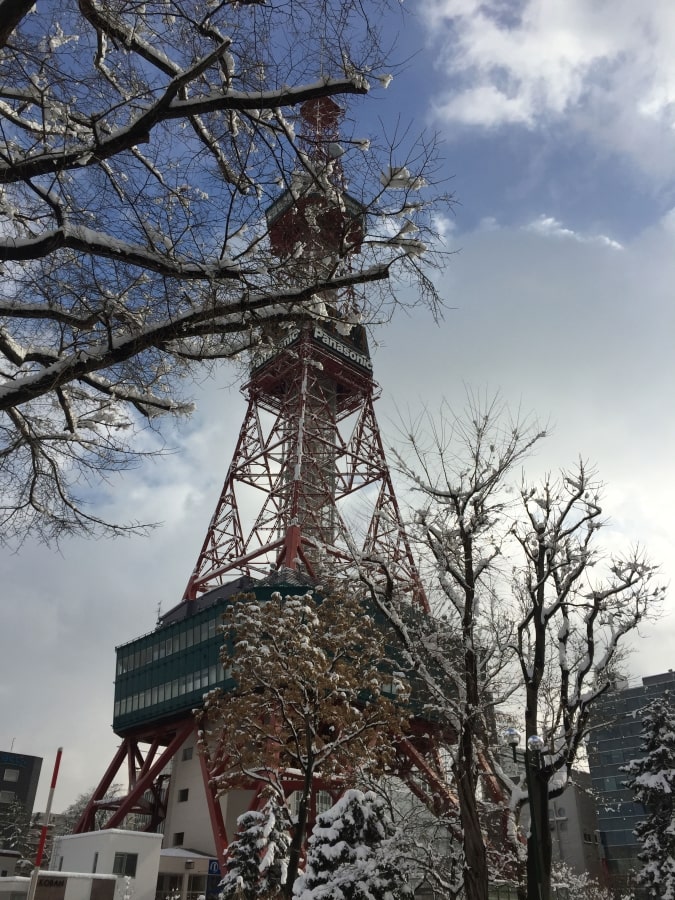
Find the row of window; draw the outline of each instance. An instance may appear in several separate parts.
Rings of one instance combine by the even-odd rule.
[[[327,791],[322,790],[317,792],[315,800],[315,807],[314,814],[317,816],[329,810],[332,806],[334,802],[332,795]],[[288,799],[288,805],[292,817],[297,819],[301,795],[301,791],[294,791]],[[182,831],[173,833],[172,840],[172,846],[183,846],[185,838],[185,832]],[[178,803],[187,802],[189,798],[189,788],[183,788],[178,790]],[[185,748],[191,751],[193,748]]]
[[[116,701],[114,707],[114,718],[156,705],[198,690],[204,691],[210,687],[222,682],[224,678],[230,677],[230,670],[224,672],[221,665],[216,664],[191,673],[184,674],[170,681],[152,687]]]
[[[209,876],[201,874],[190,874],[188,878],[187,892],[184,900],[196,900],[207,895],[207,886],[211,881],[213,890],[209,891],[209,896],[214,897],[218,895],[217,886],[221,876]],[[182,896],[183,874],[159,873],[157,881],[157,889],[155,895],[155,900],[165,900],[172,897],[178,897]]]
[[[626,780],[629,775],[622,775],[616,776],[610,776],[603,778],[594,779],[593,784],[595,788],[603,792],[619,791],[626,790]]]
[[[620,829],[622,830],[608,831],[603,831],[606,846],[626,846],[637,845],[638,841],[632,829]]]
[[[138,858],[138,853],[129,853],[121,852],[114,854],[112,874],[120,876],[131,877],[136,877]],[[99,852],[95,851],[91,870],[93,874],[97,873],[99,857]],[[57,867],[58,871],[62,871],[64,857],[60,855]]]
[[[117,676],[121,675],[178,652],[211,639],[216,635],[220,621],[218,617],[208,620],[180,630],[180,632],[165,638],[157,639],[151,644],[142,647],[122,649],[118,652],[117,665]]]
[[[624,821],[638,817],[644,817],[646,811],[644,805],[635,801],[624,801],[622,802],[609,803],[609,805],[602,804],[598,805],[602,815],[603,822],[607,822],[609,827],[614,820],[620,820]]]
[[[599,766],[606,766],[614,764],[621,764],[634,758],[636,751],[634,747],[617,748],[602,752],[599,755]]]

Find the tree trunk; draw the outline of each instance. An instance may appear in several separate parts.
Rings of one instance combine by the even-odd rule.
[[[466,900],[488,900],[488,877],[487,856],[476,801],[476,778],[472,751],[475,738],[471,725],[467,723],[461,736],[457,762],[455,768],[460,815],[463,833],[464,869],[464,885]]]
[[[308,806],[310,802],[313,778],[312,769],[308,769],[305,773],[303,788],[298,809],[298,814],[289,849],[289,858],[286,881],[282,890],[283,896],[288,900],[293,897],[293,887],[299,872],[301,859],[306,836],[308,813]]]
[[[475,641],[475,583],[473,539],[471,533],[462,529],[462,540],[464,560],[464,609],[462,627],[464,678],[466,692],[456,765],[456,772],[459,806],[463,832],[464,870],[464,886],[466,900],[488,900],[488,875],[487,856],[477,804],[477,786],[476,743],[482,738],[480,724],[481,709],[477,658],[474,645]]]
[[[543,762],[540,753],[527,748],[526,753],[527,779],[530,810],[530,826],[527,844],[527,900],[551,900],[551,880],[552,842],[548,819],[548,789],[549,775],[543,767]]]

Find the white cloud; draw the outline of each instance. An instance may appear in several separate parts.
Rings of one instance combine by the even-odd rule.
[[[586,0],[523,0],[521,4],[472,0],[428,0],[424,8],[433,40],[442,46],[439,65],[451,78],[436,104],[438,115],[451,122],[488,128],[517,123],[535,129],[564,116],[568,126],[588,132],[610,149],[624,151],[639,159],[644,167],[674,167],[672,150],[675,143],[675,6],[668,0],[640,4],[632,0],[590,3]],[[658,146],[653,139],[656,135],[671,142],[669,147]]]
[[[524,226],[524,230],[545,236],[569,239],[584,243],[596,244],[617,249],[622,249],[622,245],[615,240],[603,234],[585,234],[566,227],[554,217],[541,214],[538,218]]]
[[[675,207],[666,213],[661,219],[661,227],[668,233],[675,237]]]
[[[456,230],[456,222],[443,213],[438,213],[434,216],[433,223],[433,229],[438,238],[439,242],[444,245],[447,244],[450,237]]]
[[[540,475],[574,463],[579,456],[595,465],[607,486],[605,510],[612,524],[611,545],[625,547],[638,540],[663,567],[664,581],[675,584],[675,563],[672,550],[672,509],[675,504],[675,484],[672,478],[672,449],[675,444],[675,421],[669,412],[675,386],[671,347],[675,321],[671,290],[675,279],[675,212],[616,251],[604,246],[600,236],[579,234],[551,217],[543,216],[530,227],[512,227],[492,221],[474,231],[461,233],[456,240],[462,249],[453,258],[439,287],[452,309],[439,329],[419,316],[414,330],[394,321],[375,360],[375,374],[385,390],[378,412],[381,425],[392,435],[388,414],[396,421],[396,409],[418,411],[423,404],[435,412],[444,396],[453,408],[462,410],[466,385],[476,390],[499,391],[510,405],[550,421],[554,431],[527,468]],[[658,626],[645,626],[630,665],[633,675],[654,674],[672,667],[672,643],[675,638],[675,601],[671,596]]]

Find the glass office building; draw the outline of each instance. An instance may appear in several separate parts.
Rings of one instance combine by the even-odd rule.
[[[625,784],[627,776],[621,769],[627,762],[641,756],[642,709],[653,700],[664,696],[668,692],[675,701],[675,673],[671,671],[663,674],[645,677],[640,686],[619,685],[600,699],[594,709],[592,727],[587,746],[592,785],[597,804],[598,822],[609,882],[612,888],[623,889],[630,883],[630,875],[641,865],[636,855],[640,849],[634,834],[635,825],[645,818],[645,808],[633,800],[633,792]]]

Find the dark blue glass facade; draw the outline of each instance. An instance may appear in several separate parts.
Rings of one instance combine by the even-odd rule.
[[[640,848],[634,834],[635,825],[645,817],[645,808],[633,800],[633,793],[625,784],[627,776],[621,769],[628,761],[641,757],[642,710],[649,702],[664,695],[667,690],[675,698],[675,673],[670,672],[644,678],[640,686],[619,688],[606,693],[594,708],[592,727],[587,746],[592,785],[597,804],[598,822],[608,875],[613,888],[624,889],[630,882],[630,874],[641,865],[636,856]]]

